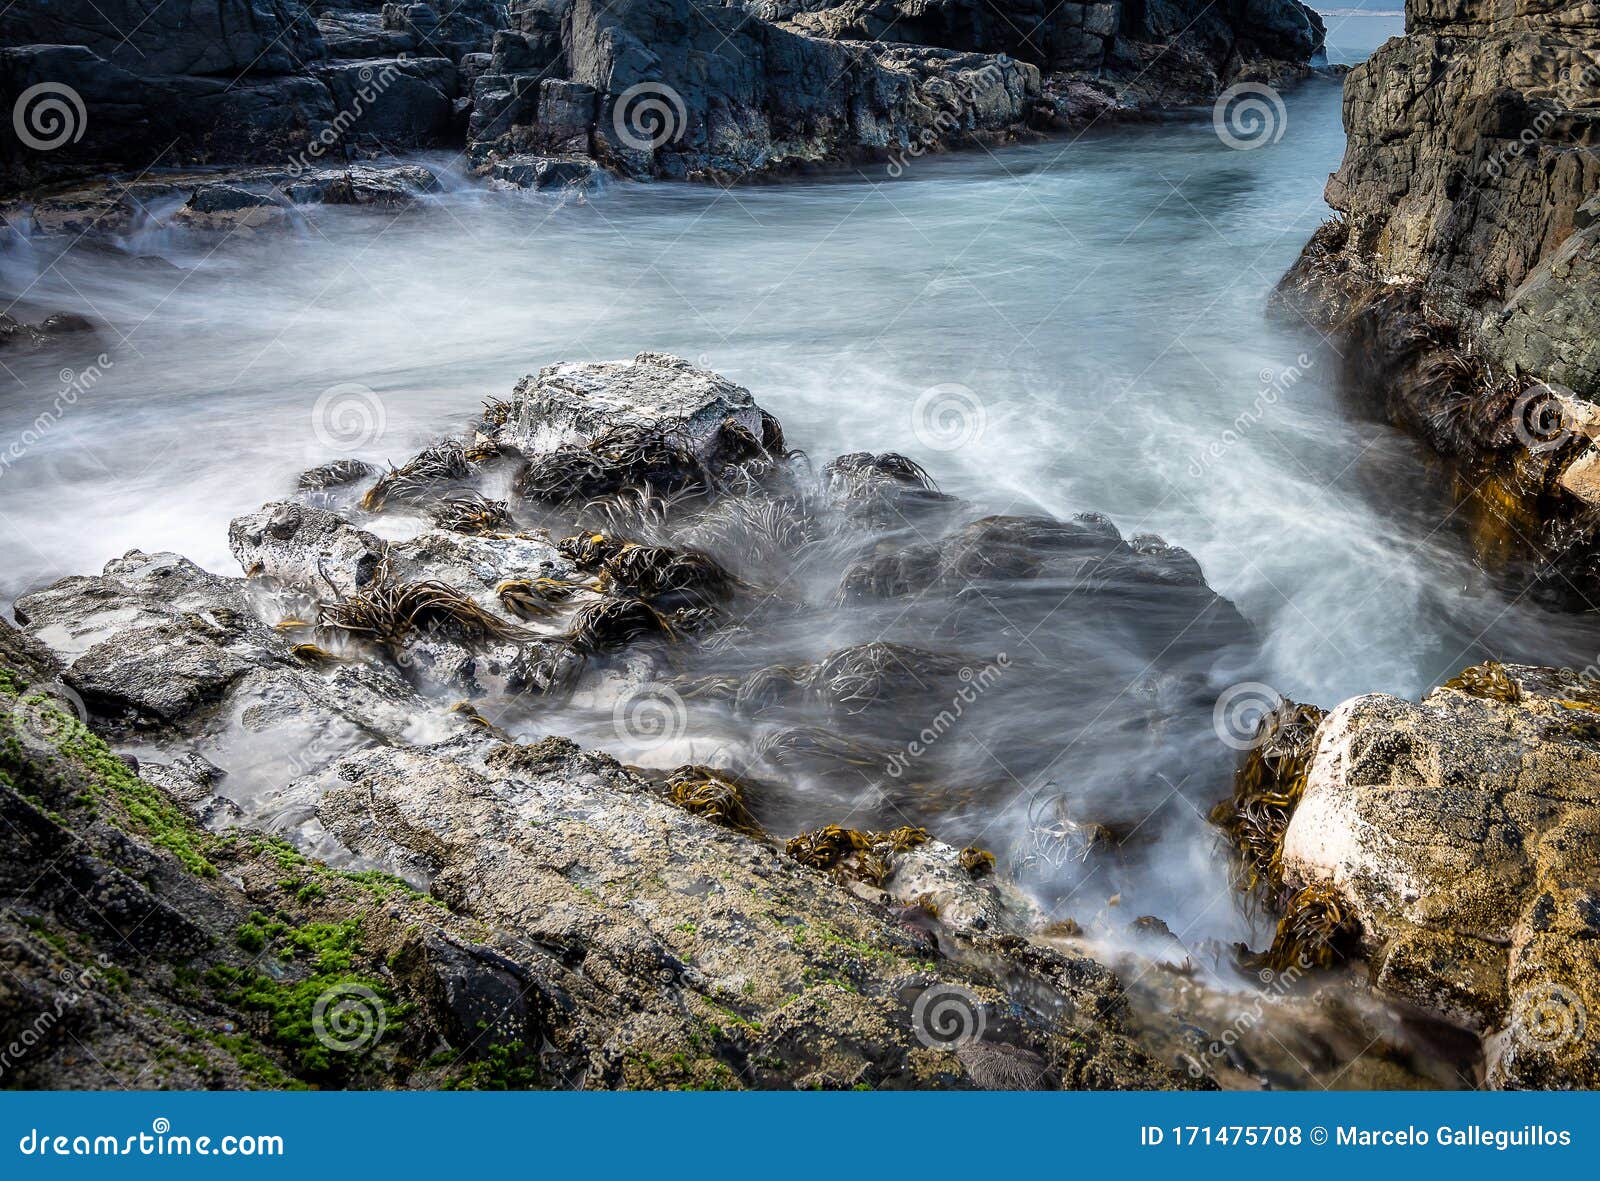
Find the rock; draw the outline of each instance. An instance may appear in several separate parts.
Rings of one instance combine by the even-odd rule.
[[[618,6],[575,0],[566,49],[571,80],[593,87],[600,97],[593,137],[598,159],[632,176],[736,175],[878,151],[950,144],[968,135],[1005,135],[1025,125],[1028,100],[1039,93],[1038,69],[1009,59],[954,51],[838,42],[793,33],[733,9],[678,0],[634,0]]]
[[[1600,859],[1600,698],[1591,681],[1565,670],[1493,666],[1485,676],[1460,678],[1414,704],[1381,694],[1357,698],[1338,707],[1321,724],[1303,798],[1293,814],[1283,844],[1283,867],[1290,887],[1318,886],[1334,892],[1357,921],[1377,988],[1483,1034],[1491,1085],[1519,1087],[1600,1085],[1600,1040],[1593,1022],[1600,1005],[1600,894],[1593,872]]]
[[[355,527],[330,510],[287,502],[273,502],[254,513],[233,519],[229,528],[229,549],[246,573],[264,575],[316,595],[350,596],[367,586],[387,551],[386,544],[374,535]]]
[[[74,313],[53,313],[35,325],[27,324],[7,314],[0,314],[0,349],[35,349],[47,346],[55,337],[96,332],[98,325],[87,317]]]
[[[133,552],[109,563],[101,576],[69,578],[18,599],[14,612],[29,634],[48,645],[64,661],[63,681],[106,728],[129,737],[182,734],[197,752],[226,774],[225,795],[256,805],[260,792],[279,789],[289,779],[352,748],[395,737],[442,711],[417,697],[396,672],[379,664],[316,655],[299,647],[292,632],[268,625],[260,615],[282,616],[303,605],[255,595],[244,581],[213,576],[177,555]],[[439,718],[446,731],[465,724],[465,720]]]
[[[317,77],[327,86],[337,109],[359,115],[340,139],[347,144],[369,140],[380,151],[442,143],[450,133],[453,116],[453,99],[459,92],[459,80],[452,60],[439,57],[399,57],[389,60],[335,62],[316,70]]]
[[[668,354],[640,353],[631,361],[564,363],[549,366],[519,381],[513,392],[509,414],[494,438],[527,454],[547,453],[565,445],[589,445],[606,432],[620,428],[669,426],[701,463],[714,464],[721,453],[723,424],[731,420],[759,440],[765,429],[763,414],[748,390],[715,373]]]
[[[1496,477],[1493,491],[1467,500],[1487,557],[1527,556],[1559,576],[1531,575],[1552,599],[1586,583],[1600,539],[1586,522],[1583,499],[1563,493],[1563,470],[1580,452],[1565,446],[1560,424],[1541,420],[1540,383],[1557,383],[1586,398],[1600,397],[1600,357],[1593,330],[1597,305],[1593,218],[1582,211],[1600,183],[1600,166],[1591,149],[1597,123],[1591,97],[1600,73],[1592,59],[1600,28],[1585,6],[1454,4],[1409,0],[1407,35],[1390,41],[1345,77],[1346,152],[1325,193],[1340,217],[1319,230],[1280,285],[1277,303],[1337,339],[1350,387],[1369,399],[1372,410],[1407,427],[1465,470]]]
[[[256,193],[228,183],[214,183],[199,189],[174,216],[173,220],[194,229],[230,232],[241,230],[247,231],[277,223],[288,216],[288,204],[271,193]]]
[[[1068,960],[1049,960],[1054,976],[1015,958],[983,934],[949,931],[950,956],[930,963],[885,912],[769,848],[674,809],[614,762],[553,738],[529,747],[493,744],[378,753],[353,759],[327,780],[318,813],[329,830],[368,858],[426,873],[434,891],[457,907],[570,956],[595,988],[586,1005],[591,1085],[660,1087],[701,1081],[726,1086],[975,1086],[990,1078],[980,1067],[974,1076],[954,1051],[977,1041],[1025,1061],[1047,1063],[1061,1085],[1173,1085],[1177,1079],[1118,1036],[1103,981],[1063,989]],[[1029,983],[1046,986],[1066,1006],[1044,1022],[1030,1001]],[[1000,988],[997,975],[962,962],[998,954],[1018,975]],[[951,1005],[949,1028],[930,1023],[937,1004]],[[708,1020],[718,1031],[696,1041],[690,1035]],[[1063,1053],[1067,1036],[1080,1038],[1081,1052]]]
[[[288,74],[323,55],[322,40],[299,6],[288,0],[211,0],[168,10],[146,8],[136,0],[108,0],[85,11],[64,8],[47,0],[19,0],[0,13],[0,42],[13,46],[43,45],[81,46],[115,68],[153,76],[194,75]]]
[[[593,161],[583,156],[554,157],[520,154],[494,161],[488,168],[487,174],[492,180],[514,188],[540,190],[550,188],[587,187],[596,180],[598,170]]]

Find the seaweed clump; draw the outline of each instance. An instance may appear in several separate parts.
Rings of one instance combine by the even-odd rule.
[[[1514,703],[1520,699],[1521,691],[1517,683],[1506,671],[1503,665],[1493,660],[1489,660],[1480,664],[1467,667],[1455,676],[1444,682],[1441,687],[1458,691],[1474,696],[1509,704]]]
[[[1315,748],[1316,730],[1326,713],[1318,707],[1286,701],[1260,721],[1255,745],[1236,774],[1233,797],[1215,806],[1210,818],[1227,834],[1239,855],[1236,883],[1240,889],[1259,896],[1279,917],[1271,947],[1261,956],[1243,952],[1245,965],[1283,971],[1293,968],[1330,967],[1343,957],[1355,928],[1338,897],[1324,886],[1314,884],[1293,890],[1284,879],[1281,845],[1290,820],[1305,791]]]
[[[470,535],[484,535],[507,531],[514,525],[506,502],[487,498],[476,492],[469,492],[459,496],[446,497],[433,511],[434,522],[441,528]]]
[[[464,448],[457,441],[447,441],[425,449],[404,465],[387,471],[362,498],[361,509],[370,512],[379,511],[389,503],[416,504],[425,502],[441,489],[453,486],[470,478],[471,470]]]
[[[785,844],[785,853],[809,868],[832,872],[837,879],[847,884],[855,880],[880,890],[892,874],[893,857],[926,843],[930,838],[926,830],[917,826],[903,826],[884,832],[863,832],[833,824],[795,836]]]
[[[669,797],[674,804],[713,823],[760,840],[766,840],[766,834],[750,810],[748,802],[753,786],[749,780],[734,774],[701,765],[685,765],[672,772],[666,781]]]
[[[1235,775],[1233,796],[1213,807],[1210,820],[1225,832],[1240,856],[1236,884],[1242,891],[1264,890],[1275,899],[1284,889],[1281,860],[1282,840],[1293,812],[1303,795],[1315,748],[1315,730],[1327,713],[1316,706],[1285,701],[1260,720],[1252,749]]]
[[[708,472],[684,439],[679,424],[624,423],[607,430],[587,444],[568,444],[530,458],[514,478],[513,491],[522,498],[550,505],[564,505],[611,495],[630,488],[665,493],[676,491],[692,483],[711,484]]]
[[[413,634],[420,631],[459,639],[470,643],[521,640],[527,632],[492,615],[454,588],[435,580],[403,583],[393,576],[387,556],[376,566],[372,580],[356,594],[321,608],[320,625],[362,637],[391,648],[398,648]]]
[[[575,613],[567,635],[567,640],[575,650],[586,655],[619,651],[637,638],[652,636],[674,639],[675,633],[672,621],[642,599],[626,598],[607,598],[585,605]]]
[[[965,847],[959,854],[958,863],[970,876],[977,878],[992,874],[996,866],[996,858],[992,852],[974,847]]]

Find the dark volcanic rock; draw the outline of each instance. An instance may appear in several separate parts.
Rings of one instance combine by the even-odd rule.
[[[1600,453],[1593,444],[1600,413],[1589,400],[1600,397],[1600,270],[1600,236],[1591,202],[1600,178],[1600,112],[1595,105],[1600,22],[1592,5],[1491,4],[1485,0],[1410,0],[1407,37],[1392,40],[1348,76],[1345,86],[1346,155],[1326,195],[1340,217],[1320,230],[1281,284],[1278,301],[1321,330],[1343,337],[1352,388],[1376,392],[1379,412],[1419,433],[1436,449],[1465,465],[1475,487],[1490,473],[1495,483],[1477,510],[1497,544],[1561,560],[1572,583],[1591,585],[1597,547],[1592,527],[1568,528],[1600,504]]]

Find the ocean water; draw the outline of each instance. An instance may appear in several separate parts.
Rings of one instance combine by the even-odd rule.
[[[296,472],[333,456],[312,421],[322,393],[347,382],[375,391],[383,417],[360,448],[366,459],[401,461],[541,365],[674,352],[745,383],[813,458],[857,450],[901,451],[922,463],[945,490],[995,513],[1107,513],[1126,536],[1154,532],[1197,557],[1211,586],[1236,604],[1260,637],[1198,672],[1213,688],[1254,681],[1323,706],[1360,692],[1416,693],[1483,656],[1584,665],[1600,648],[1591,628],[1510,597],[1479,569],[1417,445],[1353,411],[1317,334],[1265,317],[1268,293],[1328,211],[1321,190],[1343,149],[1338,82],[1318,79],[1268,97],[1219,130],[1212,111],[997,150],[917,157],[751,187],[610,184],[581,198],[491,193],[461,183],[416,213],[323,210],[291,231],[218,240],[152,233],[131,244],[144,261],[79,248],[57,258],[42,244],[3,256],[0,292],[22,318],[75,309],[109,325],[93,344],[0,359],[0,441],[16,441],[0,471],[0,596],[88,570],[131,548],[176,550],[217,571],[238,572],[226,548],[227,521],[291,489]],[[1092,888],[1126,895],[1126,914],[1157,913],[1187,937],[1261,938],[1226,892],[1226,868],[1201,813],[1224,789],[1232,754],[1211,740],[1210,708],[1200,707],[1135,754],[1089,711],[1082,757],[1030,761],[1092,802],[1126,801],[1120,820],[1170,812],[1149,831],[1160,838]],[[909,810],[913,819],[1004,850],[1025,830],[1033,797],[1025,790]],[[1330,15],[1329,60],[1357,62],[1402,26],[1396,15]],[[607,727],[604,705],[537,722],[637,758]],[[799,785],[780,813],[795,824],[841,819],[838,798]],[[1021,703],[1002,733],[1013,745],[1063,743],[1061,725],[1029,730]],[[714,746],[738,740],[728,719],[696,716]],[[61,391],[98,363],[99,377],[61,407]],[[1164,766],[1200,775],[1170,792]],[[1059,895],[1085,886],[1071,873],[1045,892]]]

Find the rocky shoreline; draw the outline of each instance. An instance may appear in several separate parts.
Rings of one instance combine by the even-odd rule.
[[[1346,78],[1346,153],[1325,194],[1337,215],[1318,232],[1278,289],[1279,307],[1333,338],[1350,387],[1369,409],[1418,435],[1453,466],[1455,489],[1485,557],[1533,562],[1521,574],[1549,599],[1590,611],[1595,607],[1595,507],[1599,505],[1600,367],[1595,350],[1594,203],[1598,172],[1592,145],[1596,86],[1600,79],[1600,24],[1587,6],[1408,0],[1406,36],[1392,40]]]
[[[213,216],[253,196],[253,208],[297,203],[391,201],[419,187],[413,175],[373,175],[371,164],[424,149],[448,149],[475,176],[514,188],[583,185],[600,173],[734,182],[852,158],[891,159],[1208,101],[1233,80],[1302,76],[1323,45],[1321,19],[1296,0],[1067,3],[1052,8],[974,3],[714,4],[684,0],[474,2],[442,12],[427,4],[209,0],[181,18],[114,5],[69,22],[49,3],[22,0],[0,15],[0,92],[22,130],[0,148],[0,190],[49,204],[114,171],[120,183],[102,195],[137,209],[175,183],[162,173],[200,164],[223,170],[193,213]],[[356,185],[340,184],[346,168],[357,171]],[[26,218],[26,202],[7,215]]]
[[[17,1085],[1147,1088],[1309,1085],[1594,1085],[1596,991],[1593,797],[1570,772],[1597,750],[1590,690],[1528,669],[1471,673],[1417,707],[1364,697],[1298,729],[1267,718],[1235,800],[1254,817],[1252,791],[1278,802],[1260,854],[1278,866],[1256,897],[1282,915],[1275,979],[1252,957],[1185,942],[1154,915],[1082,926],[1014,882],[1027,868],[902,820],[966,773],[934,752],[899,805],[884,747],[965,684],[982,686],[957,735],[1012,712],[988,669],[1037,689],[1050,668],[990,652],[986,619],[1069,603],[1104,627],[1172,605],[1193,650],[1216,653],[1248,628],[1184,552],[1148,536],[1125,541],[1104,517],[975,519],[902,456],[854,453],[812,470],[746,390],[676,358],[646,353],[630,361],[549,366],[458,433],[388,472],[344,459],[306,473],[291,496],[235,521],[229,539],[245,577],[211,575],[177,555],[137,553],[22,597],[5,640],[5,809],[20,834],[0,914],[11,981],[1,1007]],[[620,727],[668,701],[718,701],[761,738],[746,764],[631,767],[540,729],[554,701],[611,686]],[[761,665],[760,632],[813,619],[815,586],[826,610],[929,607],[956,645],[922,650],[886,636],[800,668]],[[1075,858],[1122,858],[1135,838],[1063,813],[1040,830]],[[795,830],[791,786],[795,776],[839,795],[840,824]],[[1460,891],[1457,840],[1467,840],[1483,880],[1472,915],[1448,904]],[[818,583],[794,573],[802,535],[830,572]]]

